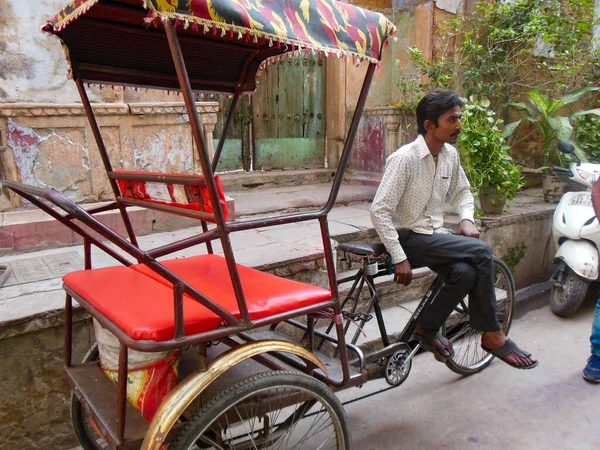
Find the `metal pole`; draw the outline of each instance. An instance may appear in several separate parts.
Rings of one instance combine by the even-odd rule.
[[[207,185],[211,202],[213,206],[215,219],[218,228],[223,231],[221,242],[241,316],[244,323],[249,323],[249,316],[247,307],[229,238],[229,233],[218,195],[214,174],[211,169],[204,135],[195,105],[191,86],[176,31],[170,21],[167,19],[163,21],[178,78],[186,106],[194,139],[196,144],[202,169]]]
[[[234,93],[229,111],[216,149],[215,152],[212,163],[212,171],[216,172],[222,150],[224,145],[226,133],[229,131],[230,125],[233,118],[234,112],[239,100],[241,92],[241,88],[238,87]]]
[[[118,385],[117,412],[117,439],[119,443],[123,443],[125,434],[126,412],[127,400],[126,396],[127,390],[127,375],[128,363],[128,348],[122,343],[120,343],[119,362]]]
[[[359,96],[357,104],[349,130],[336,174],[328,200],[322,211],[328,213],[332,208],[336,200],[343,178],[344,173],[348,162],[360,120],[364,107],[376,67],[376,63],[370,63],[366,73],[362,88]]]
[[[102,138],[99,126],[97,122],[83,83],[78,77],[75,77],[75,81],[91,128],[102,160],[107,174],[111,173],[113,170],[107,151]],[[119,209],[127,232],[132,244],[138,246],[134,231],[125,206],[119,203]],[[109,177],[109,182],[114,193],[115,199],[120,196],[120,191],[117,182],[111,177]]]
[[[64,348],[65,363],[66,367],[71,367],[72,363],[72,297],[68,294],[66,295],[65,306],[65,350]]]

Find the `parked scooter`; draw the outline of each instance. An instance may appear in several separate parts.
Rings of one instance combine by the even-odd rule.
[[[571,163],[569,169],[557,167],[553,169],[558,173],[564,173],[570,175],[571,180],[587,188],[584,192],[566,192],[561,198],[554,215],[552,228],[554,241],[557,252],[553,261],[558,265],[551,279],[552,285],[550,297],[550,305],[553,312],[559,316],[566,317],[574,313],[583,301],[590,284],[598,279],[598,274],[600,239],[600,226],[593,209],[591,199],[591,188],[600,175],[600,164],[582,163],[574,152],[575,148],[572,144],[565,142],[560,142],[558,147],[563,154],[571,154],[578,161]]]

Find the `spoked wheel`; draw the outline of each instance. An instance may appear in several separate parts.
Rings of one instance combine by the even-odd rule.
[[[73,393],[71,401],[71,415],[74,431],[82,447],[86,450],[104,450],[110,448],[107,442],[101,436],[98,432],[95,425],[91,419],[89,412]],[[96,343],[94,343],[83,359],[82,363],[99,361],[99,351]]]
[[[330,389],[319,381],[303,373],[280,371],[274,371],[254,375],[237,383],[215,397],[187,423],[170,445],[168,450],[217,449],[233,449],[237,450],[254,449],[350,449],[350,435],[343,406]]]
[[[467,302],[463,300],[455,309],[454,313],[448,318],[442,329],[442,334],[452,341],[456,356],[445,362],[449,369],[459,374],[467,376],[480,372],[490,364],[494,356],[482,349],[480,345],[482,332],[475,330],[471,328],[469,310]],[[498,318],[502,331],[508,335],[513,316],[515,297],[514,281],[511,272],[505,263],[498,258],[494,257],[494,275]]]

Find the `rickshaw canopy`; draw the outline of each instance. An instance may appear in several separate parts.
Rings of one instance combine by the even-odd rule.
[[[162,20],[171,20],[178,34],[192,89],[196,91],[213,91],[229,93],[254,91],[256,87],[256,75],[264,62],[270,58],[290,52],[317,52],[326,56],[349,57],[374,63],[379,61],[388,36],[395,33],[395,28],[383,14],[333,0],[75,0],[46,23],[43,30],[60,38],[75,77],[85,82],[156,87],[177,90],[179,85],[168,43],[164,35]]]

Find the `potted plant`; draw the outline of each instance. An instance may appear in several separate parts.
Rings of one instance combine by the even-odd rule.
[[[490,101],[486,99],[477,100],[472,96],[465,104],[462,121],[462,129],[458,142],[462,166],[471,185],[472,191],[479,197],[481,210],[487,214],[498,214],[502,212],[507,199],[512,199],[515,191],[521,188],[524,184],[520,169],[513,161],[508,152],[509,148],[500,128],[502,121],[495,119],[495,113],[490,110]]]
[[[564,166],[563,156],[557,150],[557,144],[558,140],[569,141],[573,130],[572,119],[590,114],[600,115],[600,109],[595,109],[572,112],[567,115],[560,115],[565,107],[581,99],[587,92],[600,90],[598,87],[587,87],[568,92],[557,99],[551,99],[537,90],[527,92],[529,104],[523,103],[508,103],[509,107],[525,112],[525,116],[516,121],[509,124],[504,128],[504,137],[510,137],[524,120],[535,124],[543,140],[542,161],[543,180],[544,200],[548,202],[558,202],[565,190],[568,182],[568,177],[564,175],[556,175],[552,169],[554,165]],[[588,160],[581,150],[576,150],[578,157],[582,160]]]

